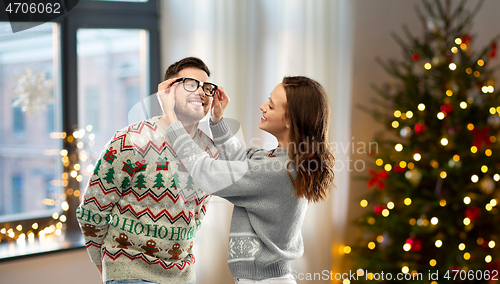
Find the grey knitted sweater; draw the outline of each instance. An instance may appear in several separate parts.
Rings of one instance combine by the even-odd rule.
[[[196,183],[207,193],[222,197],[234,204],[229,240],[228,257],[228,264],[233,277],[253,279],[257,280],[282,276],[292,271],[290,261],[301,257],[303,253],[303,245],[301,229],[308,203],[306,199],[297,197],[286,169],[287,164],[290,160],[286,149],[278,148],[273,152],[257,148],[246,149],[245,144],[232,135],[228,126],[223,119],[219,124],[211,125],[214,141],[221,157],[224,161],[213,159],[195,144],[180,122],[173,123],[167,130],[168,138],[172,141],[174,150]],[[297,175],[291,163],[288,167],[293,177]]]

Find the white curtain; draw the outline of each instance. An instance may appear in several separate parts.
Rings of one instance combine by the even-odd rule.
[[[161,0],[161,60],[163,70],[176,61],[188,56],[196,56],[205,61],[212,73],[209,80],[224,87],[231,99],[226,116],[238,120],[241,125],[241,133],[248,145],[259,146],[270,149],[276,147],[276,141],[272,136],[258,129],[261,113],[258,107],[267,100],[271,91],[287,75],[304,75],[319,81],[325,88],[329,96],[332,110],[330,134],[334,143],[347,143],[351,141],[350,132],[351,111],[352,17],[351,1],[344,0]],[[337,248],[344,243],[348,201],[349,174],[345,165],[349,153],[336,153],[336,159],[344,164],[336,173],[336,188],[326,202],[310,205],[303,228],[305,251],[303,258],[294,262],[294,269],[299,273],[320,273],[324,270],[340,272],[342,259]],[[227,244],[232,206],[224,200],[214,197],[209,207],[207,216],[198,235],[194,249],[196,257],[197,283],[205,284],[220,283],[233,283],[227,264]]]

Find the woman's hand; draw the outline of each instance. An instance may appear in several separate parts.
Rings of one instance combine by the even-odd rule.
[[[223,87],[219,87],[217,90],[215,95],[214,95],[211,107],[211,116],[212,122],[216,124],[216,123],[220,122],[223,116],[225,109],[227,106],[230,100],[226,93],[225,92]]]
[[[175,106],[175,88],[180,82],[174,83],[178,78],[173,78],[165,81],[159,84],[158,87],[157,97],[164,114],[163,117],[166,119],[167,127],[169,126],[178,120],[174,110]]]

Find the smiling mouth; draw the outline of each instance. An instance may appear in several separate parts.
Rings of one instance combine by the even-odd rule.
[[[261,118],[261,122],[263,122],[267,121],[267,117],[266,119],[263,115]]]
[[[204,103],[199,101],[190,101],[187,103],[192,104],[198,106],[204,106]]]

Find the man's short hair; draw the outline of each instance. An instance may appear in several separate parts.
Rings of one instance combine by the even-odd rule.
[[[210,76],[210,72],[208,68],[202,60],[196,57],[187,57],[169,66],[165,74],[164,80],[166,80],[174,77],[182,70],[190,67],[197,68],[207,73],[208,76]]]

